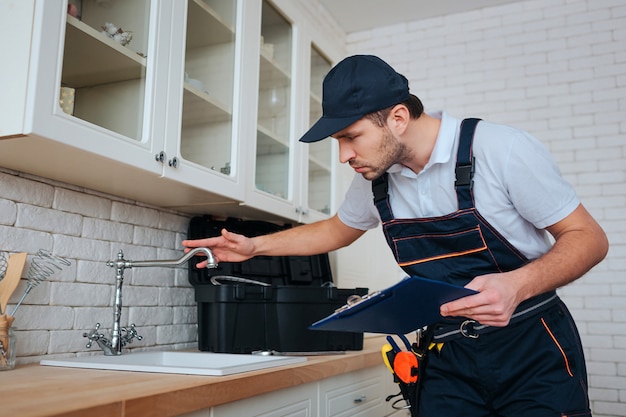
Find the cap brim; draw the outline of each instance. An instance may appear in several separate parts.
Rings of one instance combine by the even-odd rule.
[[[362,115],[357,115],[344,118],[335,118],[321,117],[299,140],[300,142],[309,143],[316,142],[327,138],[351,125],[363,117]]]

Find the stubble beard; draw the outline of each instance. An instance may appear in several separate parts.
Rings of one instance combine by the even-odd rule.
[[[409,153],[407,147],[396,139],[389,130],[388,128],[383,128],[383,137],[377,151],[379,158],[375,161],[368,165],[369,171],[362,174],[365,179],[371,181],[381,176],[393,165],[405,161]]]

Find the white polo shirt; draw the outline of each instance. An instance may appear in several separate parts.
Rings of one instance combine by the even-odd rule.
[[[580,203],[572,186],[563,179],[556,164],[543,144],[528,133],[508,126],[482,121],[477,126],[473,144],[473,153],[475,157],[474,192],[476,207],[482,216],[529,259],[535,259],[548,251],[551,245],[548,235],[543,229],[567,217]],[[430,115],[442,120],[435,146],[429,161],[423,170],[417,174],[398,163],[389,169],[389,193],[392,210],[395,218],[425,218],[445,215],[458,210],[457,196],[454,188],[456,156],[459,138],[461,120],[454,118],[442,111]],[[339,219],[346,225],[361,230],[374,229],[380,222],[380,217],[374,205],[370,182],[357,173],[338,212]]]

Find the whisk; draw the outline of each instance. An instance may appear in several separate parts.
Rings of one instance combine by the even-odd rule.
[[[1,281],[4,277],[6,273],[6,270],[8,265],[8,261],[5,253],[4,252],[0,252],[0,279]]]
[[[70,266],[71,262],[65,258],[52,254],[44,249],[40,249],[32,260],[27,273],[28,284],[22,296],[12,311],[10,316],[13,316],[31,290],[45,280],[57,272],[62,270],[64,266]]]

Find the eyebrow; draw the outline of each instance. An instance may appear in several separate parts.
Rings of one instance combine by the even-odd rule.
[[[354,136],[355,135],[355,131],[346,131],[348,132],[344,132],[343,134],[331,136],[332,137],[335,139],[339,139],[347,137]]]

